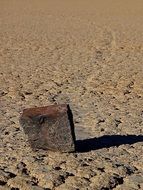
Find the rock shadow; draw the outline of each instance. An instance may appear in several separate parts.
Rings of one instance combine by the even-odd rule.
[[[92,150],[95,150],[105,148],[109,148],[115,146],[117,147],[121,145],[128,144],[130,145],[138,142],[143,142],[143,135],[125,135],[127,136],[121,135],[104,135],[106,136],[102,136],[98,138],[95,137],[95,138],[81,140],[77,140],[76,143],[76,151],[79,152],[88,152]]]

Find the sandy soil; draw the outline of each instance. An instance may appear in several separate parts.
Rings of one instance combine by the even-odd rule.
[[[143,0],[91,0],[87,1],[83,0],[52,0],[0,0],[0,119],[0,190],[96,190],[132,190],[143,189]],[[77,140],[77,153],[59,153],[46,151],[33,152],[27,142],[27,139],[19,125],[19,113],[24,108],[53,104],[56,103],[69,103],[73,111]]]

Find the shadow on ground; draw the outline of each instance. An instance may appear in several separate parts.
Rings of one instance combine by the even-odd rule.
[[[77,140],[76,143],[76,151],[79,152],[88,152],[92,150],[95,150],[105,148],[109,148],[115,146],[119,147],[118,146],[126,144],[131,144],[129,145],[139,142],[143,142],[143,136],[141,135],[138,136],[134,135],[129,135],[125,136],[119,135],[110,135],[112,136],[107,135],[105,136],[103,136],[98,138],[94,138],[81,140]]]

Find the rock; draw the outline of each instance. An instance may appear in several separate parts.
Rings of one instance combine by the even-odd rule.
[[[74,128],[72,112],[71,111],[69,105],[64,104],[62,105],[54,105],[43,107],[38,107],[34,108],[24,109],[22,114],[20,117],[20,123],[23,128],[26,135],[28,135],[28,139],[32,148],[35,150],[36,149],[48,149],[54,151],[68,152],[72,152],[75,151],[75,139]]]

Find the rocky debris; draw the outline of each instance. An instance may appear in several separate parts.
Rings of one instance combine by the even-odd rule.
[[[20,118],[20,123],[24,130],[25,134],[29,135],[28,136],[28,139],[33,149],[40,149],[38,148],[44,149],[48,149],[54,151],[68,152],[72,152],[75,151],[75,140],[74,127],[72,113],[68,105],[64,104],[62,105],[54,105],[43,107],[31,108],[23,110],[23,112]]]

